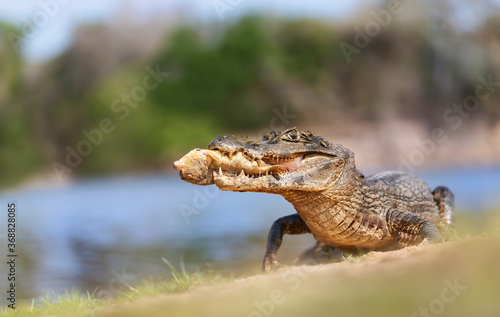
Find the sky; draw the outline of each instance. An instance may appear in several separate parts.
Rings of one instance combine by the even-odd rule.
[[[125,0],[22,0],[18,1],[0,1],[0,19],[21,27],[28,31],[26,38],[16,38],[16,42],[21,44],[21,52],[30,61],[42,61],[56,56],[62,52],[70,45],[73,32],[79,24],[86,23],[105,22],[111,20],[116,13],[126,9],[131,10],[138,21],[165,12],[166,15],[173,12],[179,12],[199,21],[228,21],[248,12],[257,11],[279,15],[289,15],[321,17],[340,20],[344,19],[356,10],[362,3],[377,2],[373,0],[356,1],[292,0],[285,1],[253,0],[188,0]]]
[[[71,43],[73,33],[78,25],[111,21],[120,12],[132,13],[134,19],[138,21],[145,20],[155,17],[161,17],[205,22],[220,21],[226,22],[248,13],[256,11],[266,14],[308,17],[316,17],[336,21],[348,20],[361,6],[374,6],[383,0],[280,0],[273,1],[267,0],[18,0],[18,1],[0,1],[0,21],[5,21],[25,29],[29,35],[22,39],[16,37],[16,43],[21,44],[20,52],[30,61],[42,61],[55,57],[65,50]],[[489,7],[476,3],[475,7],[467,6],[468,1],[447,1],[454,5],[455,23],[462,27],[467,28],[482,20],[481,16],[491,14]],[[500,6],[500,0],[493,0],[496,4]],[[404,2],[413,0],[397,0]]]

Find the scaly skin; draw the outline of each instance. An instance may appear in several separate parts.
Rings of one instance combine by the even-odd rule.
[[[375,250],[382,251],[396,249],[429,241],[441,241],[440,231],[445,233],[453,224],[453,194],[445,187],[438,187],[433,192],[425,182],[412,175],[399,172],[385,172],[366,177],[355,167],[354,154],[343,146],[329,143],[326,139],[316,136],[309,132],[298,132],[295,128],[280,132],[275,130],[257,142],[240,142],[228,136],[217,137],[209,146],[208,150],[194,150],[174,164],[184,180],[201,185],[216,184],[221,190],[263,192],[280,194],[295,207],[297,214],[284,217],[275,221],[270,230],[266,252],[263,263],[263,269],[266,273],[278,266],[277,255],[284,234],[297,234],[312,233],[319,242],[311,254],[322,261],[328,260],[327,254],[334,254],[328,249],[337,248],[344,252],[354,253]]]

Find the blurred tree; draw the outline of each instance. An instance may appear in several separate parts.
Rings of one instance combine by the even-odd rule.
[[[1,22],[0,27],[0,71],[1,75],[0,80],[0,174],[0,185],[10,184],[19,180],[34,172],[41,165],[41,159],[38,153],[41,149],[36,146],[34,140],[32,126],[32,122],[29,115],[29,112],[24,103],[24,96],[22,92],[24,84],[23,70],[24,64],[23,59],[12,46],[12,42],[8,39],[15,35],[20,37],[21,32],[13,26]]]
[[[443,113],[475,92],[479,76],[497,81],[500,76],[500,19],[484,9],[485,3],[494,7],[491,1],[470,4],[471,9],[486,18],[463,26],[464,1],[453,2],[448,0],[436,3],[430,1],[414,2],[369,38],[369,43],[347,61],[340,48],[342,42],[353,44],[359,33],[377,21],[370,10],[363,9],[349,22],[338,25],[319,20],[246,16],[228,25],[181,25],[159,30],[156,23],[134,25],[129,16],[109,25],[91,25],[78,28],[71,47],[59,57],[39,65],[28,65],[13,50],[6,34],[18,31],[12,26],[0,24],[0,61],[0,171],[3,184],[49,166],[54,160],[65,162],[68,146],[74,149],[85,137],[81,131],[95,129],[104,118],[111,119],[115,128],[76,170],[75,174],[115,172],[162,166],[162,162],[201,144],[206,144],[220,133],[245,133],[271,127],[271,120],[285,109],[296,116],[293,123],[286,121],[285,125],[328,123],[333,133],[353,123],[383,124],[391,120],[410,120],[428,129],[443,125]],[[170,73],[122,118],[111,105],[142,84],[148,66]],[[498,125],[500,94],[494,91],[467,122],[489,122],[491,126]],[[388,5],[383,1],[377,13]]]
[[[202,116],[226,128],[238,130],[244,130],[257,127],[271,114],[269,104],[265,102],[253,104],[249,108],[247,99],[243,97],[252,90],[258,90],[260,73],[267,48],[268,42],[264,35],[263,22],[261,18],[255,17],[247,17],[226,29],[222,38],[216,42],[202,42],[195,30],[185,25],[173,34],[170,40],[158,57],[158,61],[164,69],[171,69],[171,78],[165,86],[152,92],[152,100],[167,113],[179,113],[179,108],[184,113],[187,125],[190,117]]]
[[[336,37],[336,31],[334,27],[323,22],[310,20],[291,20],[281,24],[273,42],[278,52],[277,58],[286,72],[294,75],[308,83],[315,84],[322,74],[336,62],[343,58],[338,49],[338,41]]]

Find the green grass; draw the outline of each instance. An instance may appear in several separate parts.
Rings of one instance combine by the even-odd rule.
[[[6,307],[2,307],[0,314],[0,316],[36,316],[60,314],[67,312],[68,313],[75,313],[90,311],[102,305],[105,302],[94,297],[94,293],[87,292],[83,294],[78,291],[71,292],[67,291],[63,294],[49,293],[38,299],[42,303],[36,304],[34,298],[30,304],[25,304],[17,305],[16,310]]]
[[[180,270],[176,269],[174,265],[164,258],[162,260],[171,272],[172,278],[165,281],[158,281],[153,279],[143,280],[141,284],[129,287],[123,292],[117,295],[113,298],[96,298],[97,289],[93,292],[67,291],[63,294],[48,293],[38,299],[34,299],[29,303],[20,303],[16,304],[16,309],[12,309],[5,306],[0,309],[0,316],[11,317],[52,316],[94,316],[96,310],[123,304],[137,299],[143,297],[160,295],[161,294],[175,294],[188,291],[197,286],[217,285],[230,279],[225,277],[220,273],[212,270],[196,271],[192,273],[188,273],[183,262],[180,263]]]
[[[172,294],[185,292],[197,286],[215,285],[229,280],[231,279],[223,277],[221,273],[212,270],[198,271],[191,273],[187,272],[183,262],[180,263],[180,271],[175,268],[174,265],[164,258],[162,260],[170,270],[172,275],[172,279],[165,281],[156,281],[153,279],[145,280],[139,285],[135,287],[131,287],[119,296],[118,301],[123,302],[131,301],[144,296],[154,296],[160,294]]]

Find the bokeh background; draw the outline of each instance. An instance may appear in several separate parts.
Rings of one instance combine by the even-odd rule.
[[[84,1],[26,1],[0,3],[0,207],[14,200],[18,205],[18,266],[22,285],[17,294],[27,300],[47,292],[61,292],[67,289],[97,290],[105,297],[149,277],[164,278],[170,274],[162,258],[192,270],[210,268],[238,275],[259,272],[267,231],[273,220],[294,211],[280,196],[245,193],[223,193],[212,187],[198,187],[180,181],[171,164],[194,147],[206,147],[213,138],[222,134],[256,138],[271,130],[293,127],[314,132],[355,151],[358,168],[368,173],[389,169],[409,171],[423,177],[431,186],[448,185],[455,193],[460,219],[476,219],[500,207],[500,1],[401,1],[398,7],[391,1],[304,1],[270,2],[257,0],[225,1]],[[282,258],[289,263],[304,247],[313,243],[312,237],[286,237]],[[1,225],[2,255],[6,252],[5,226]]]

